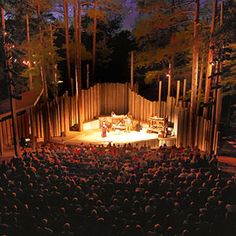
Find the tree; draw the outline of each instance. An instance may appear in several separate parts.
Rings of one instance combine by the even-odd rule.
[[[193,8],[191,2],[183,3],[172,1],[144,1],[140,0],[138,3],[140,14],[140,18],[136,25],[134,32],[139,48],[136,53],[136,67],[142,75],[143,73],[147,81],[151,81],[155,79],[165,78],[170,69],[170,74],[171,78],[180,79],[188,78],[191,73],[191,70],[189,66],[191,61],[190,57],[192,37],[191,14]]]
[[[65,33],[66,45],[66,53],[67,69],[67,88],[69,92],[70,96],[71,94],[71,71],[70,58],[69,41],[69,25],[68,8],[68,2],[67,0],[63,0],[64,16]]]

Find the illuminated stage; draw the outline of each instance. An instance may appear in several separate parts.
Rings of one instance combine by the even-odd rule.
[[[84,128],[86,129],[82,132],[71,131],[69,136],[62,141],[67,144],[71,144],[73,145],[81,143],[93,144],[96,145],[101,144],[106,145],[110,143],[112,144],[121,145],[127,144],[129,143],[133,145],[141,146],[146,145],[152,147],[159,147],[159,146],[164,144],[165,143],[169,146],[175,144],[176,137],[175,136],[167,138],[159,138],[157,133],[147,133],[145,128],[142,130],[138,132],[139,131],[132,131],[128,133],[127,132],[118,130],[107,132],[107,137],[103,138],[102,136],[101,138],[101,129],[99,129],[94,127],[90,127],[88,128]],[[61,139],[53,140],[61,142],[62,140]]]
[[[74,144],[83,142],[84,143],[98,144],[102,144],[106,145],[110,143],[115,144],[123,145],[129,143],[142,145],[144,144],[154,146],[158,145],[158,135],[154,133],[151,133],[132,131],[129,133],[124,132],[126,131],[120,131],[116,130],[116,131],[107,132],[107,137],[103,138],[101,136],[101,130],[97,129],[95,130],[85,131],[81,133],[75,132],[79,134],[69,140],[65,141],[66,144]]]

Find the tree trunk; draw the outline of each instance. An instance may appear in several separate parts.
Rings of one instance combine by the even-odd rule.
[[[222,102],[222,88],[219,88],[217,91],[217,97],[218,101],[216,107],[216,123],[218,126],[221,119]],[[223,14],[224,2],[223,0],[221,1],[220,16],[220,27],[224,26],[223,25]],[[220,61],[219,67],[219,71],[220,73],[218,79],[219,84],[221,83],[222,77],[221,72],[222,74],[223,67],[223,63],[224,62]]]
[[[82,35],[81,29],[82,25],[81,20],[81,2],[82,1],[78,0],[78,55],[77,53],[78,57],[78,110],[79,116],[78,121],[79,131],[82,131],[83,127],[83,119],[82,102],[82,77],[81,72],[82,52]]]
[[[30,71],[32,65],[30,64],[32,63],[31,60],[30,45],[30,33],[29,20],[29,16],[27,13],[26,17],[26,21],[27,37],[27,42],[28,46],[27,44],[28,50],[28,62],[29,60],[28,67]],[[28,84],[29,90],[32,90],[33,86],[32,80],[32,76],[31,72],[29,72],[29,76],[28,80],[29,78]]]
[[[196,112],[196,97],[197,93],[198,77],[198,56],[199,52],[198,48],[199,42],[198,30],[199,18],[199,0],[195,0],[195,4],[194,23],[194,36],[193,49],[193,53],[192,70],[192,74],[191,93],[191,106],[190,104],[191,111],[194,115]]]
[[[213,4],[212,15],[212,19],[210,33],[210,38],[208,55],[207,66],[206,75],[205,92],[204,102],[206,105],[205,107],[204,105],[204,110],[203,112],[204,118],[209,118],[207,117],[208,113],[208,108],[207,103],[208,105],[209,100],[211,85],[211,78],[209,78],[212,74],[212,70],[213,52],[213,35],[215,27],[215,23],[217,4],[217,0],[214,0]]]
[[[50,111],[48,99],[48,90],[47,83],[43,66],[41,64],[40,68],[40,72],[41,76],[42,86],[44,90],[44,95],[43,93],[44,98],[43,115],[43,121],[44,139],[44,143],[46,143],[50,141],[52,132],[52,127],[50,119]],[[37,12],[39,18],[41,14],[41,0],[37,0]],[[42,48],[44,47],[43,36],[43,34],[41,26],[39,27],[40,33],[40,43]]]
[[[58,67],[53,57],[53,64],[52,71],[54,76],[54,80],[55,86],[57,86],[58,80]],[[50,26],[50,38],[51,44],[52,50],[54,46],[53,35],[53,28],[51,23]]]
[[[202,88],[203,77],[204,65],[204,55],[202,55],[200,70],[199,83],[198,87],[197,100],[196,114],[198,115],[199,113],[200,107],[200,103]]]
[[[67,68],[67,85],[68,93],[70,96],[72,95],[71,90],[71,74],[70,61],[70,57],[69,40],[69,26],[68,9],[68,4],[67,0],[65,0],[63,1],[64,5],[64,17],[65,31],[66,47],[66,52]]]
[[[74,14],[74,32],[75,48],[75,82],[76,92],[76,96],[78,96],[78,21],[77,16],[78,18],[77,11],[77,0],[73,0]]]
[[[196,125],[196,97],[197,93],[198,77],[198,56],[199,52],[198,47],[199,41],[198,43],[199,38],[198,33],[199,13],[199,0],[195,0],[194,3],[195,7],[194,16],[194,33],[193,52],[192,71],[191,93],[190,113],[191,117],[190,122],[190,127],[189,127],[191,131],[190,137],[191,143],[193,146],[195,143],[195,135],[196,129],[195,131]]]
[[[19,144],[18,128],[17,123],[16,103],[16,102],[12,95],[13,95],[14,88],[12,83],[11,82],[13,74],[12,73],[13,68],[12,63],[12,52],[10,47],[11,46],[6,43],[6,37],[5,32],[6,34],[5,16],[5,12],[3,8],[1,8],[1,17],[2,23],[1,21],[2,26],[2,30],[3,30],[2,34],[3,38],[4,54],[5,64],[4,69],[6,69],[7,73],[8,84],[9,94],[10,105],[12,125],[13,140],[15,155],[18,156]]]
[[[93,27],[93,59],[92,63],[93,69],[93,83],[95,82],[94,79],[95,81],[95,76],[96,60],[96,42],[97,26],[97,8],[96,10],[97,6],[97,0],[94,0],[94,17],[93,22],[94,20]]]
[[[172,72],[172,65],[170,62],[169,64],[168,79],[168,87],[167,96],[168,98],[171,97],[171,86],[172,88],[171,84],[172,86],[171,82],[173,73]]]

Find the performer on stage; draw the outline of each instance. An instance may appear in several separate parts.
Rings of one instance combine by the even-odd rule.
[[[168,129],[167,131],[168,127],[168,116],[166,116],[164,120],[164,138],[168,137],[167,136],[167,135]]]
[[[130,116],[129,113],[125,119],[125,123],[126,131],[127,132],[129,133],[131,131],[132,121]]]
[[[101,129],[102,129],[101,137],[103,138],[107,137],[107,127],[105,121],[103,121]]]
[[[116,117],[116,115],[114,111],[111,112],[111,117]]]

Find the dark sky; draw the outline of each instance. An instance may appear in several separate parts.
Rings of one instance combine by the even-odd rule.
[[[126,29],[131,30],[133,27],[135,23],[136,18],[137,20],[138,15],[136,2],[133,0],[126,0],[126,5],[129,9],[129,12],[127,16],[126,15],[124,19],[124,23],[123,25],[124,29]]]
[[[124,16],[123,28],[126,30],[132,30],[132,29],[134,26],[136,18],[137,20],[138,14],[136,2],[136,0],[123,0],[127,8],[128,8],[127,15]],[[52,12],[55,17],[58,18],[63,18],[63,11],[61,7],[59,8],[61,9],[57,9],[58,11]],[[73,6],[71,5],[69,5],[69,15],[71,19],[72,21],[73,19]],[[58,10],[59,11],[61,12],[59,14]]]

